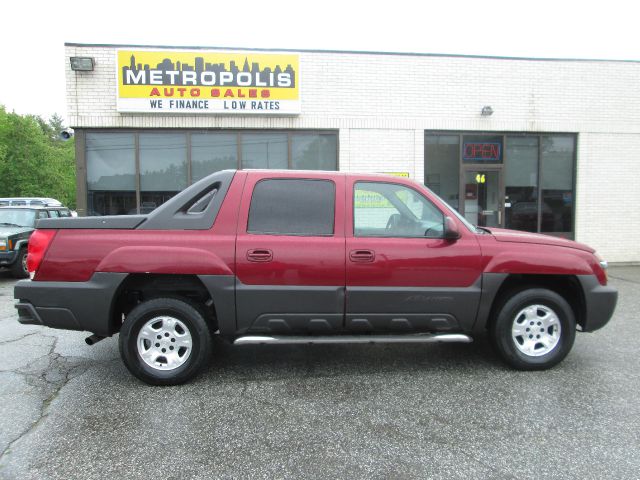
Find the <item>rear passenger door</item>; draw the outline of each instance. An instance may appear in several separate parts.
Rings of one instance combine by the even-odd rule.
[[[288,173],[274,175],[262,172],[252,172],[248,174],[240,209],[236,242],[236,303],[238,333],[331,333],[343,329],[345,276],[344,200],[344,175],[310,174],[304,178]]]

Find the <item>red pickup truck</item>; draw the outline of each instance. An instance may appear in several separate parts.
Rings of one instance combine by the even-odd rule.
[[[594,331],[609,322],[615,307],[618,292],[607,284],[606,265],[591,248],[580,243],[544,235],[473,226],[427,188],[410,180],[380,175],[355,175],[344,172],[272,171],[221,171],[197,182],[148,215],[40,220],[29,244],[28,266],[32,279],[18,282],[14,291],[21,323],[92,332],[88,344],[118,333],[122,359],[132,374],[150,384],[177,384],[192,378],[210,358],[213,334],[241,344],[413,342],[471,342],[474,335],[487,331],[500,356],[515,369],[547,369],[561,361],[572,348],[576,330]]]

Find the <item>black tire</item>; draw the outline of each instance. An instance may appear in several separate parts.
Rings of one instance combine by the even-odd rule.
[[[26,266],[27,248],[22,247],[19,251],[15,262],[11,266],[11,271],[12,275],[16,278],[29,278],[29,273]]]
[[[551,368],[565,358],[571,349],[575,340],[576,324],[574,313],[567,301],[557,293],[543,288],[528,288],[507,296],[497,311],[497,316],[491,326],[490,334],[493,345],[506,363],[517,370],[541,370]]]
[[[139,303],[127,316],[120,331],[119,344],[121,357],[125,365],[132,374],[142,381],[152,385],[177,385],[188,381],[197,375],[204,365],[206,365],[211,355],[211,335],[201,309],[196,305],[186,300],[174,298],[156,298]],[[138,337],[144,326],[147,332],[152,330],[155,336],[158,332],[158,343],[150,344],[146,337]],[[185,337],[184,330],[191,340],[190,350],[186,347],[180,347],[178,343],[170,343]],[[173,358],[180,365],[172,368],[167,358]],[[166,347],[167,356],[158,351],[156,344],[160,348]],[[139,351],[145,350],[149,355],[145,361]],[[154,330],[158,325],[163,325],[158,331]],[[175,327],[170,327],[171,322],[176,323]],[[185,349],[181,358],[179,351]],[[167,320],[157,320],[161,317]],[[155,323],[149,324],[155,319]]]

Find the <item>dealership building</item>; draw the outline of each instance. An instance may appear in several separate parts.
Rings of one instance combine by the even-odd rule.
[[[77,202],[79,215],[131,214],[148,212],[190,184],[211,173],[227,168],[261,168],[376,172],[409,177],[428,186],[474,224],[546,233],[575,239],[593,246],[606,259],[613,262],[640,262],[640,159],[640,62],[296,50],[236,50],[213,48],[69,44],[65,44],[66,86],[69,125],[76,130]]]

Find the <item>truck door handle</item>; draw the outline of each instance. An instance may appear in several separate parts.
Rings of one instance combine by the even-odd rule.
[[[253,262],[270,262],[273,258],[273,254],[271,250],[267,249],[253,249],[246,252],[247,260]]]
[[[375,258],[375,254],[373,250],[353,250],[349,252],[349,257],[352,262],[363,263],[373,262]]]

